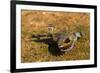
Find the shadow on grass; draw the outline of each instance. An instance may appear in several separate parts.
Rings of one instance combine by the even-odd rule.
[[[51,38],[40,39],[32,40],[34,42],[40,42],[48,45],[48,49],[49,53],[55,56],[59,56],[65,53],[63,52],[59,49],[58,42],[54,40],[53,40],[52,36]]]

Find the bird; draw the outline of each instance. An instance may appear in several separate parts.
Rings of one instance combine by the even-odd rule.
[[[55,27],[51,26],[51,23],[49,27],[48,25],[48,27],[50,31],[48,34],[43,34],[39,35],[41,34],[37,35],[32,35],[32,38],[37,38],[37,40],[31,40],[35,42],[40,42],[48,45],[48,49],[49,53],[55,56],[58,56],[63,54],[68,51],[73,49],[75,46],[75,44],[77,41],[78,40],[84,35],[84,32],[75,32],[70,35],[62,34],[61,32],[57,33],[53,36],[52,32],[54,28]],[[40,37],[45,37],[45,36],[48,38],[42,38]]]

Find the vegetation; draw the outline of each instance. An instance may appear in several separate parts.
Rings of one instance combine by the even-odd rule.
[[[61,61],[78,60],[85,60],[90,58],[90,44],[89,46],[90,42],[90,15],[89,13],[67,12],[56,12],[40,11],[24,10],[22,10],[21,15],[21,43],[22,41],[21,46],[21,62],[23,63],[34,62],[38,62],[55,61]],[[53,55],[49,53],[48,49],[48,45],[42,43],[38,43],[30,40],[33,38],[31,37],[34,33],[35,35],[38,34],[47,34],[49,32],[47,28],[48,24],[53,24],[55,28],[53,34],[59,32],[63,31],[63,33],[70,35],[72,33],[78,31],[83,31],[85,34],[85,36],[81,38],[81,39],[77,41],[79,42],[76,42],[75,47],[71,50],[67,52],[66,51],[63,55],[57,56],[53,56]]]

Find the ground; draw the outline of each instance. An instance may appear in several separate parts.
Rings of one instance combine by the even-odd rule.
[[[90,44],[89,46],[90,42],[90,14],[88,13],[84,13],[80,12],[82,13],[74,12],[58,12],[42,11],[38,11],[26,10],[22,10],[21,13],[21,27],[22,25],[21,30],[21,62],[23,63],[34,62],[38,62],[55,61],[61,61],[78,60],[83,60],[90,59]],[[81,38],[81,39],[77,41],[79,42],[76,42],[75,47],[71,50],[67,52],[66,51],[63,55],[57,56],[55,56],[49,53],[48,49],[48,45],[47,45],[43,43],[38,43],[30,40],[33,38],[31,36],[34,34],[47,34],[49,32],[47,28],[48,23],[49,24],[53,24],[53,25],[55,28],[53,34],[58,32],[63,31],[63,33],[71,34],[72,32],[83,31],[85,34],[85,36]]]

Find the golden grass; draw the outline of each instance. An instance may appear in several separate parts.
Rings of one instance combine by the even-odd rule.
[[[31,62],[38,62],[55,61],[63,61],[67,60],[65,61],[74,60],[85,60],[90,58],[90,44],[89,46],[90,42],[90,14],[88,13],[84,13],[68,12],[54,12],[42,11],[22,10],[21,13],[21,21],[22,19],[21,23],[22,25],[21,32],[21,42],[22,40],[21,47],[21,61],[22,63]],[[49,24],[53,24],[55,27],[54,33],[56,33],[60,31],[64,30],[64,33],[70,34],[70,33],[78,31],[82,31],[85,32],[85,36],[79,40],[78,41],[75,46],[75,48],[69,51],[62,55],[58,56],[54,56],[49,53],[48,49],[48,45],[42,43],[38,43],[36,42],[30,41],[32,35],[35,34],[44,34],[48,33],[47,25]]]

